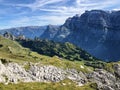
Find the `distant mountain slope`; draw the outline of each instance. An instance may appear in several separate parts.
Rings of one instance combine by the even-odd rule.
[[[52,40],[56,41],[65,42],[69,42],[74,44],[84,49],[90,53],[98,58],[102,59],[105,61],[116,61],[120,60],[120,45],[119,47],[120,41],[120,11],[111,11],[113,12],[98,10],[90,10],[92,11],[87,11],[81,15],[77,15],[67,19],[65,23],[61,26],[58,28],[60,29],[55,32],[52,33],[48,33],[48,31],[50,32],[51,30],[52,29],[48,27],[48,29],[41,35],[41,39],[43,35],[44,36],[43,38]],[[54,28],[56,27],[51,27]],[[53,37],[50,37],[51,36]]]
[[[33,39],[34,37],[38,37],[45,31],[47,26],[25,26],[27,27],[23,27],[13,28],[0,30],[0,34],[4,34],[6,31],[14,35],[15,36],[23,35],[27,38],[29,38]]]
[[[102,62],[102,61],[98,59],[93,56],[92,56],[84,50],[83,50],[80,48],[68,42],[64,43],[60,43],[48,40],[42,40],[38,39],[40,40],[16,40],[24,47],[29,48],[33,51],[38,52],[40,54],[49,56],[54,57],[52,56],[57,56],[62,59],[66,59],[72,61],[80,61],[84,62],[85,65],[90,66],[97,68],[104,68],[105,64],[105,62]]]
[[[92,61],[97,58],[95,58],[89,54],[85,51],[77,47],[72,44],[67,42],[65,43],[58,43],[53,41],[45,40],[18,40],[18,43],[19,41],[21,45],[27,48],[29,48],[34,51],[38,52],[40,54],[51,56],[55,56],[55,55],[60,57],[62,58],[66,58],[66,59],[74,61],[75,60],[81,61],[82,60],[87,60]]]

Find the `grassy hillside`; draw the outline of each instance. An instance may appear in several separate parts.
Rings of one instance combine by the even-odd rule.
[[[85,65],[90,66],[97,68],[103,68],[105,63],[99,60],[92,56],[88,53],[80,48],[68,42],[64,43],[59,43],[52,41],[46,40],[42,40],[38,39],[40,40],[17,40],[21,45],[27,48],[29,48],[33,51],[35,51],[39,53],[40,54],[41,54],[53,57],[54,56],[56,55],[57,56],[61,58],[62,58],[72,61],[81,61],[85,63]]]
[[[59,56],[48,57],[50,56],[41,55],[36,52],[34,52],[28,49],[23,47],[18,43],[15,41],[10,40],[5,38],[1,36],[0,37],[0,58],[4,63],[9,62],[16,62],[21,64],[27,62],[31,62],[33,63],[40,62],[40,65],[51,65],[65,69],[68,68],[75,69],[79,71],[85,72],[85,73],[93,71],[93,67],[86,66],[84,61],[72,61],[65,59],[57,57]],[[2,84],[0,84],[0,90],[62,90],[60,89],[67,90],[88,90],[86,89],[92,90],[96,90],[95,87],[96,89],[96,84],[93,84],[89,83],[84,86],[80,87],[78,85],[77,87],[75,83],[69,80],[63,80],[63,81],[56,83],[39,83],[35,82],[31,83],[26,83],[10,84],[6,85]],[[27,63],[24,67],[25,69],[29,69],[29,63],[27,66]],[[61,84],[64,83],[67,85],[65,85]],[[81,66],[83,67],[85,68],[81,68]],[[70,84],[67,83],[72,83]]]
[[[63,81],[55,83],[37,83],[39,82],[33,83],[25,83],[13,84],[3,85],[5,84],[0,84],[0,90],[97,90],[97,85],[94,83],[89,83],[85,85],[80,87],[75,85],[75,83],[69,80],[63,80]]]
[[[54,55],[58,56],[62,58],[68,59],[73,61],[76,60],[80,61],[83,60],[89,60],[93,61],[95,58],[96,60],[96,58],[92,56],[85,51],[79,48],[68,42],[64,43],[58,43],[53,41],[45,40],[18,40],[22,46],[29,48],[34,51],[39,52],[37,53],[50,56],[54,56]]]
[[[60,58],[56,56],[51,57],[43,55],[41,55],[36,52],[30,51],[29,49],[25,48],[23,48],[20,44],[16,42],[5,38],[1,36],[0,37],[0,59],[4,60],[17,62],[21,63],[28,62],[34,62],[32,63],[40,62],[41,64],[48,65],[53,65],[59,67],[66,68],[64,69],[69,68],[73,68],[79,70],[81,70],[87,72],[88,70],[88,68],[91,68],[92,71],[92,67],[89,67],[85,66],[84,63],[85,62],[73,61],[75,62],[71,61],[68,61],[70,60]],[[80,68],[80,65],[84,66],[86,68]]]
[[[32,53],[29,49],[24,48],[16,42],[5,38],[1,36],[0,37],[0,58],[5,59],[3,58],[13,61],[20,61],[18,62],[23,61],[34,61],[35,57],[34,59],[35,55],[31,56],[31,52]],[[39,57],[39,54],[38,55]]]

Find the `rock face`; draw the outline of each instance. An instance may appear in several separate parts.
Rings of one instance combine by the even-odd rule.
[[[18,36],[23,35],[27,38],[35,39],[33,38],[38,37],[46,30],[46,28],[47,26],[30,26],[26,27],[23,27],[13,28],[0,30],[0,34],[5,34],[3,33],[8,32],[17,37]]]
[[[59,29],[59,26],[49,25],[48,25],[44,33],[44,34],[41,35],[41,38],[49,38],[51,40],[54,38]]]
[[[65,23],[61,26],[59,28],[55,33],[53,32],[52,38],[47,36],[50,36],[50,33],[46,33],[46,32],[51,30],[49,28],[44,32],[42,36],[44,35],[44,38],[51,39],[57,41],[66,42],[70,42],[86,50],[93,55],[100,59],[102,59],[105,61],[118,61],[120,58],[120,54],[119,56],[120,50],[120,46],[119,48],[120,40],[120,20],[120,11],[111,11],[113,12],[98,10],[90,10],[92,11],[87,11],[81,15],[77,15],[72,17],[73,18],[68,18]]]
[[[91,82],[96,82],[98,86],[99,90],[119,90],[120,88],[118,85],[120,84],[120,81],[116,79],[118,78],[117,77],[111,73],[104,70],[101,70],[99,69],[94,72],[90,74],[89,73],[87,78],[89,79],[93,81]]]
[[[113,69],[114,67],[115,73],[119,78],[120,76],[120,65],[118,64],[114,64]]]
[[[24,65],[22,65],[15,63],[11,62],[11,63],[2,64],[1,60],[0,62],[0,82],[7,84],[10,83],[27,82],[58,82],[62,80],[67,79],[67,78],[75,82],[80,86],[82,86],[88,82],[97,83],[98,89],[99,90],[119,90],[120,88],[120,65],[118,64],[114,64],[113,68],[115,72],[113,73],[106,71],[102,69],[96,69],[95,71],[88,73],[84,73],[80,71],[78,72],[77,70],[73,69],[64,69],[60,68],[50,65],[40,65],[40,63],[34,63],[36,64],[30,63],[29,66],[30,64],[30,68],[26,70],[24,67]]]
[[[15,40],[15,36],[14,36],[11,34],[7,32],[6,31],[3,35],[4,37],[12,40]]]
[[[12,63],[2,64],[0,60],[0,82],[5,83],[6,83],[6,84],[11,82],[12,83],[17,83],[21,81],[22,82],[58,82],[67,78],[76,82],[80,84],[81,85],[85,84],[86,80],[85,76],[81,71],[81,75],[75,70],[69,69],[71,70],[64,70],[60,68],[58,68],[54,66],[49,65],[39,66],[36,64],[32,64],[30,65],[30,69],[28,70],[25,69],[23,65],[20,65],[16,63]]]

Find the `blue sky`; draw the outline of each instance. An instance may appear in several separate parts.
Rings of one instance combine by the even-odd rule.
[[[96,9],[111,10],[119,10],[120,8],[120,0],[0,0],[0,29],[7,28],[15,27],[26,26],[38,26],[50,24],[59,25],[64,23],[67,18],[72,16],[76,14],[80,14],[84,12],[86,10]]]

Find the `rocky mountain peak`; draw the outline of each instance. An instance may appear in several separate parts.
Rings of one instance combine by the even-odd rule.
[[[106,11],[98,10],[93,10],[91,11],[84,11],[86,12],[81,15],[81,16],[78,14],[76,15],[71,18],[68,18],[65,23],[64,26],[67,26],[65,27],[69,28],[73,30],[77,29],[81,29],[83,27],[88,27],[88,25],[91,29],[91,27],[94,28],[102,28],[100,29],[107,27],[109,27],[110,18],[108,17],[110,17],[110,13]]]
[[[47,38],[48,36],[49,39],[53,39],[56,34],[58,31],[59,30],[59,26],[52,25],[48,25],[46,30],[41,36],[41,38]]]
[[[80,15],[76,15],[67,19],[63,25],[59,27],[59,29],[54,32],[53,32],[52,31],[55,29],[49,30],[51,29],[47,30],[42,34],[46,36],[45,38],[50,39],[57,41],[66,42],[70,42],[86,50],[90,53],[98,58],[102,59],[106,61],[115,61],[120,59],[118,53],[120,53],[120,46],[119,48],[120,40],[120,34],[119,36],[120,30],[120,11],[110,11],[96,10],[92,10],[90,11],[86,11],[82,14]],[[50,31],[53,33],[47,33]],[[48,36],[50,37],[47,37]]]

